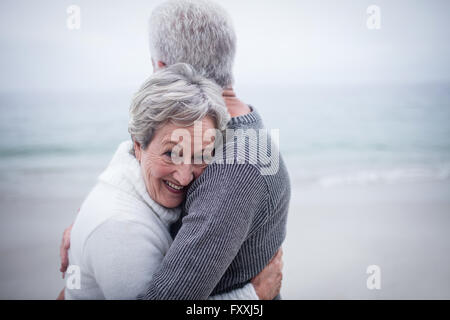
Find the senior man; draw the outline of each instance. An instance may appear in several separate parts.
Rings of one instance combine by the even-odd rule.
[[[234,94],[232,69],[235,55],[236,37],[230,18],[222,8],[212,1],[194,0],[176,0],[164,2],[154,10],[150,19],[150,49],[154,70],[180,62],[188,63],[205,76],[216,81],[224,90],[223,95],[227,109],[232,118],[227,129],[244,132],[226,140],[222,160],[218,156],[188,189],[181,222],[174,229],[174,242],[153,277],[145,293],[139,298],[148,299],[205,299],[209,296],[226,292],[244,286],[263,269],[280,248],[285,238],[287,217],[290,195],[290,182],[284,162],[268,136],[265,142],[249,133],[263,130],[263,123],[255,108],[240,101]],[[67,267],[67,259],[63,256],[62,271]],[[66,242],[62,244],[64,249],[69,246],[67,242],[68,229],[66,233]],[[271,146],[270,150],[265,150],[264,146]],[[258,161],[251,157],[257,154]]]

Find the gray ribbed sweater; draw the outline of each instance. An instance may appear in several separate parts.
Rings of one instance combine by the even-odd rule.
[[[241,137],[225,143],[225,148],[234,148],[234,164],[228,164],[229,156],[223,165],[218,161],[213,161],[193,184],[188,191],[181,226],[169,250],[160,266],[155,273],[146,293],[139,298],[164,300],[173,299],[205,299],[209,296],[242,287],[247,283],[265,267],[281,245],[285,237],[287,217],[290,195],[290,184],[287,171],[280,154],[278,170],[270,174],[262,174],[261,170],[271,154],[263,155],[261,161],[249,161],[249,154],[255,150],[256,146],[260,146],[259,139],[254,143],[247,142],[244,148],[237,148],[236,144],[246,138]],[[262,129],[263,125],[260,117],[253,108],[252,113],[243,116],[232,118],[228,125],[228,129]],[[246,159],[238,164],[237,159]]]

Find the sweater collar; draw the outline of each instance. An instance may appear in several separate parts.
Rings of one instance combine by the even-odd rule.
[[[142,174],[139,162],[137,160],[130,152],[133,145],[131,141],[126,141],[120,144],[106,170],[100,175],[99,180],[112,185],[136,197],[143,202],[166,224],[171,224],[177,220],[181,213],[181,208],[167,208],[161,205],[151,198],[148,194]]]
[[[236,117],[231,118],[227,125],[228,128],[232,129],[236,127],[246,126],[250,125],[254,125],[256,123],[260,123],[262,126],[262,119],[259,114],[253,106],[249,105],[249,107],[251,110],[251,112],[247,114]]]

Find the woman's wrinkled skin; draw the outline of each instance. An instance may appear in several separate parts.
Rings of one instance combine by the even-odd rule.
[[[194,125],[187,127],[183,127],[170,122],[157,130],[150,143],[145,150],[136,142],[134,143],[135,155],[140,164],[147,191],[153,200],[163,206],[169,208],[173,208],[177,207],[181,204],[185,197],[186,192],[190,183],[198,177],[206,167],[206,164],[201,157],[205,149],[213,143],[204,133],[208,130],[216,128],[214,122],[210,117],[206,117],[201,121],[201,125],[202,130],[194,130]],[[183,147],[183,151],[190,149],[190,154],[181,154],[184,162],[176,164],[172,160],[172,151],[177,144]],[[176,129],[186,130],[185,133],[189,134],[190,140],[180,139],[177,141],[172,141],[172,134]],[[201,142],[201,146],[194,146],[195,141]],[[194,159],[198,160],[199,156],[201,160],[194,164]]]

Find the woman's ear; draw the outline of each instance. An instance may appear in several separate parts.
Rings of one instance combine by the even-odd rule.
[[[134,148],[135,156],[139,163],[141,162],[142,151],[141,148],[140,144],[136,141],[134,141]]]

